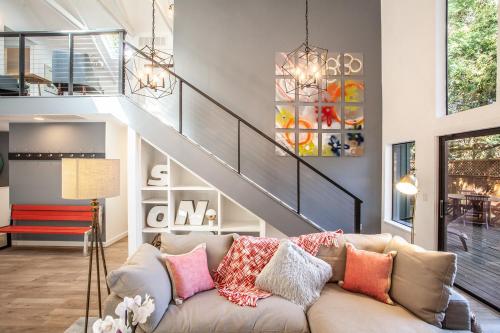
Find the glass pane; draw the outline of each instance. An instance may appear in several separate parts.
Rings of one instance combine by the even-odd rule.
[[[497,43],[498,22],[497,17],[497,0],[473,0],[469,1],[457,0],[448,0],[448,101],[447,112],[450,114],[493,103],[496,99]]]
[[[19,86],[18,82],[19,64],[19,37],[0,37],[0,46],[1,50],[0,57],[0,96],[19,96]]]
[[[119,94],[119,75],[120,61],[119,57],[120,51],[120,41],[119,34],[105,34],[82,36],[74,36],[74,94],[93,95],[108,94]]]
[[[53,96],[66,94],[69,80],[69,36],[27,36],[25,40],[26,51],[29,57],[29,70],[25,74],[25,85],[29,96]]]
[[[394,144],[392,149],[393,153],[393,178],[392,201],[392,220],[402,223],[409,226],[413,223],[413,206],[414,204],[412,196],[408,196],[400,192],[396,189],[396,185],[401,178],[415,169],[415,142],[410,142],[408,143]]]
[[[497,307],[500,307],[500,290],[498,286],[498,279],[500,272],[500,128],[497,134],[450,140],[445,143],[444,190],[445,214],[445,250],[456,253],[458,258],[458,268],[455,283]]]

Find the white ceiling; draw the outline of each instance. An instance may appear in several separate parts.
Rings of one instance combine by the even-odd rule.
[[[20,31],[25,30],[46,30],[51,31],[89,29],[111,29],[122,28],[128,31],[132,39],[136,40],[140,37],[146,37],[151,35],[151,20],[152,0],[0,0],[0,29],[5,26],[12,30]],[[156,35],[168,37],[172,35],[173,14],[169,7],[173,0],[156,0]]]

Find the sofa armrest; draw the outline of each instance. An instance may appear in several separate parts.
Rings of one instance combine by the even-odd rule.
[[[115,318],[117,317],[115,313],[115,308],[116,310],[117,305],[123,301],[123,298],[119,297],[116,293],[111,292],[111,294],[105,299],[103,307],[103,318],[109,315]]]
[[[469,302],[462,296],[452,289],[452,291],[448,307],[445,312],[445,317],[442,324],[444,329],[453,330],[471,330],[471,315]]]

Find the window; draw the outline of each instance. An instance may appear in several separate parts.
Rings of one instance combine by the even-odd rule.
[[[447,115],[462,111],[490,104],[496,101],[497,61],[497,33],[498,29],[497,8],[497,0],[448,0],[447,11]]]
[[[415,142],[408,142],[406,143],[394,144],[392,147],[392,165],[393,169],[392,200],[392,220],[406,225],[410,227],[413,221],[412,206],[413,203],[410,197],[399,192],[395,186],[399,179],[413,170],[415,170]]]

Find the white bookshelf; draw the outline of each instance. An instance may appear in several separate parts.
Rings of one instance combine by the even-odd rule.
[[[137,235],[141,242],[149,242],[155,234],[164,233],[209,232],[214,234],[237,233],[265,236],[266,232],[266,225],[264,221],[208,183],[143,139],[137,140],[139,146],[137,150],[140,161],[138,168],[140,174],[136,177],[141,180],[137,187],[138,191],[138,203],[141,208],[138,215],[141,235]],[[185,225],[176,225],[175,220],[180,200],[193,200],[195,205],[200,200],[208,200],[208,209],[214,209],[217,213],[216,223],[209,227],[207,218],[205,218],[202,225],[190,225],[188,220]],[[155,206],[167,206],[167,212],[168,226],[164,228],[154,228],[147,225],[146,220],[149,210]],[[152,167],[158,164],[164,164],[168,166],[168,186],[152,186],[148,184]]]
[[[142,186],[142,191],[168,191],[168,187],[166,186],[144,186],[143,188]]]

